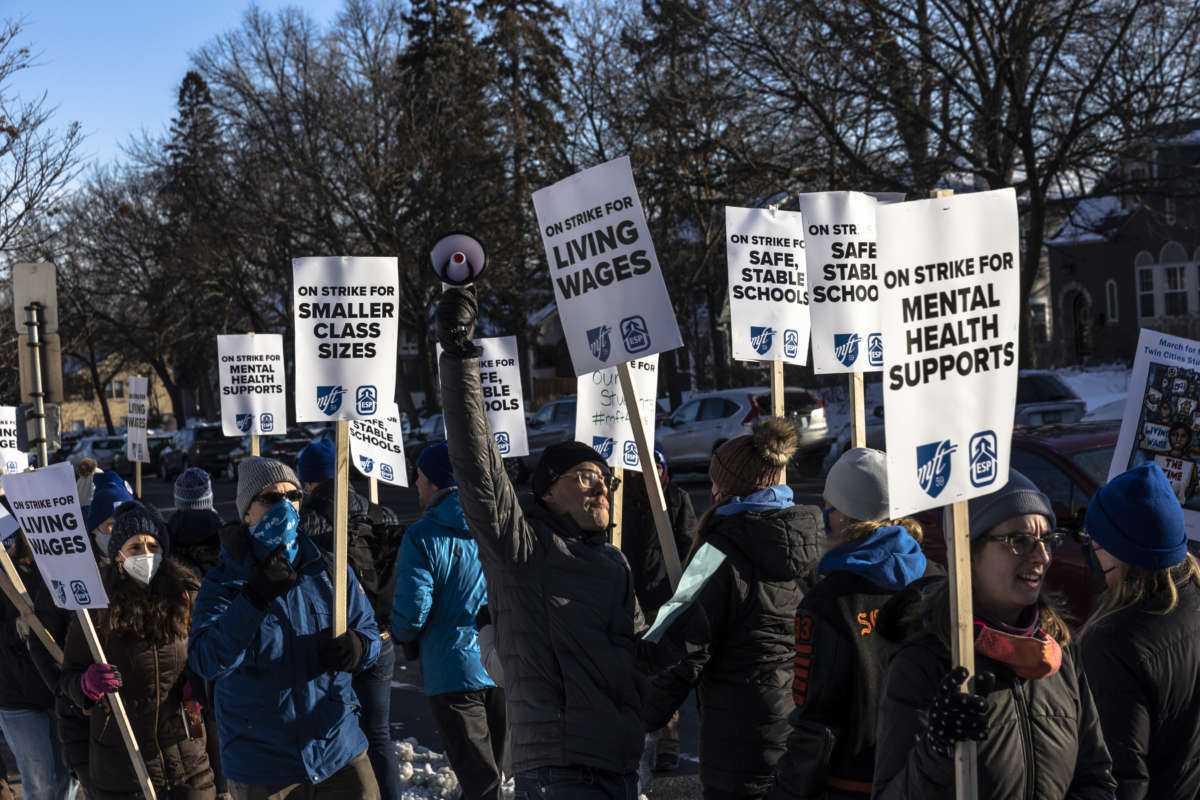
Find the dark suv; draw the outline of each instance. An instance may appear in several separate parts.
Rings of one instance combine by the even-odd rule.
[[[173,436],[171,443],[159,453],[159,475],[164,481],[171,480],[189,467],[194,466],[204,469],[216,477],[224,473],[230,460],[230,453],[240,443],[238,438],[225,437],[220,424],[204,423],[177,431]]]

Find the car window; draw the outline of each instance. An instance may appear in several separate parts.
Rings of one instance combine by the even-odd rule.
[[[558,423],[573,423],[575,418],[576,405],[573,401],[556,404],[554,412],[554,421]]]
[[[707,398],[702,401],[699,412],[697,416],[697,421],[710,421],[724,418],[733,414],[738,410],[737,404],[725,398]]]
[[[1070,477],[1059,468],[1040,455],[1014,447],[1011,452],[1011,466],[1023,474],[1049,498],[1056,509],[1071,509],[1073,483]]]
[[[223,429],[216,427],[211,428],[201,428],[195,429],[195,437],[197,441],[206,442],[216,441],[224,438]]]
[[[1018,381],[1017,404],[1029,403],[1055,402],[1079,399],[1078,395],[1058,377],[1053,374],[1034,374],[1020,375]]]
[[[1070,459],[1077,465],[1099,486],[1106,484],[1115,446],[1111,445],[1069,454]]]
[[[124,439],[115,438],[98,440],[95,444],[94,448],[98,450],[115,450],[124,446],[125,442]]]
[[[428,439],[436,435],[437,428],[440,421],[440,415],[435,414],[425,420],[422,424],[419,430],[423,438]]]
[[[553,418],[556,404],[548,404],[539,409],[532,419],[537,422],[543,424],[549,423]]]
[[[692,422],[696,420],[702,401],[698,400],[692,400],[685,404],[675,411],[671,418],[673,424],[679,424]]]

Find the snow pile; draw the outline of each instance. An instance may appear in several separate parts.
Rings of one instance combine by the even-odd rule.
[[[399,763],[399,774],[402,800],[428,800],[434,798],[454,800],[462,796],[461,787],[445,756],[419,744],[416,739],[411,737],[395,743],[396,756]],[[512,797],[511,791],[507,791],[505,797]]]
[[[1131,367],[1120,364],[1097,366],[1070,366],[1053,370],[1055,374],[1059,377],[1087,403],[1088,419],[1121,418],[1121,410],[1117,410],[1114,416],[1096,416],[1103,408],[1105,412],[1118,406],[1123,410],[1125,400],[1128,394]]]

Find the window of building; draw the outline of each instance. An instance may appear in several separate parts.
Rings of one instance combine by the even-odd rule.
[[[1106,323],[1110,325],[1115,325],[1119,322],[1118,293],[1117,282],[1110,278],[1105,285],[1106,317]]]
[[[1174,197],[1166,197],[1164,204],[1164,213],[1166,226],[1175,226],[1177,218],[1176,203]]]
[[[1185,265],[1168,265],[1163,268],[1165,278],[1164,297],[1164,314],[1168,316],[1185,315],[1188,311]]]
[[[124,381],[119,380],[114,380],[105,386],[105,394],[108,398],[117,399],[121,399],[125,397]]]
[[[1139,317],[1155,317],[1154,278],[1154,272],[1153,268],[1144,267],[1137,270],[1138,281],[1138,301]]]

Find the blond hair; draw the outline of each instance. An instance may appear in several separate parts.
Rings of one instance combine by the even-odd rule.
[[[1179,600],[1179,589],[1191,581],[1200,586],[1200,561],[1189,552],[1179,564],[1164,568],[1148,568],[1130,564],[1124,564],[1124,574],[1116,586],[1107,589],[1101,597],[1100,602],[1084,629],[1083,635],[1087,635],[1103,619],[1118,611],[1136,605],[1145,606],[1142,610],[1148,613],[1159,615],[1169,614],[1177,608]]]

